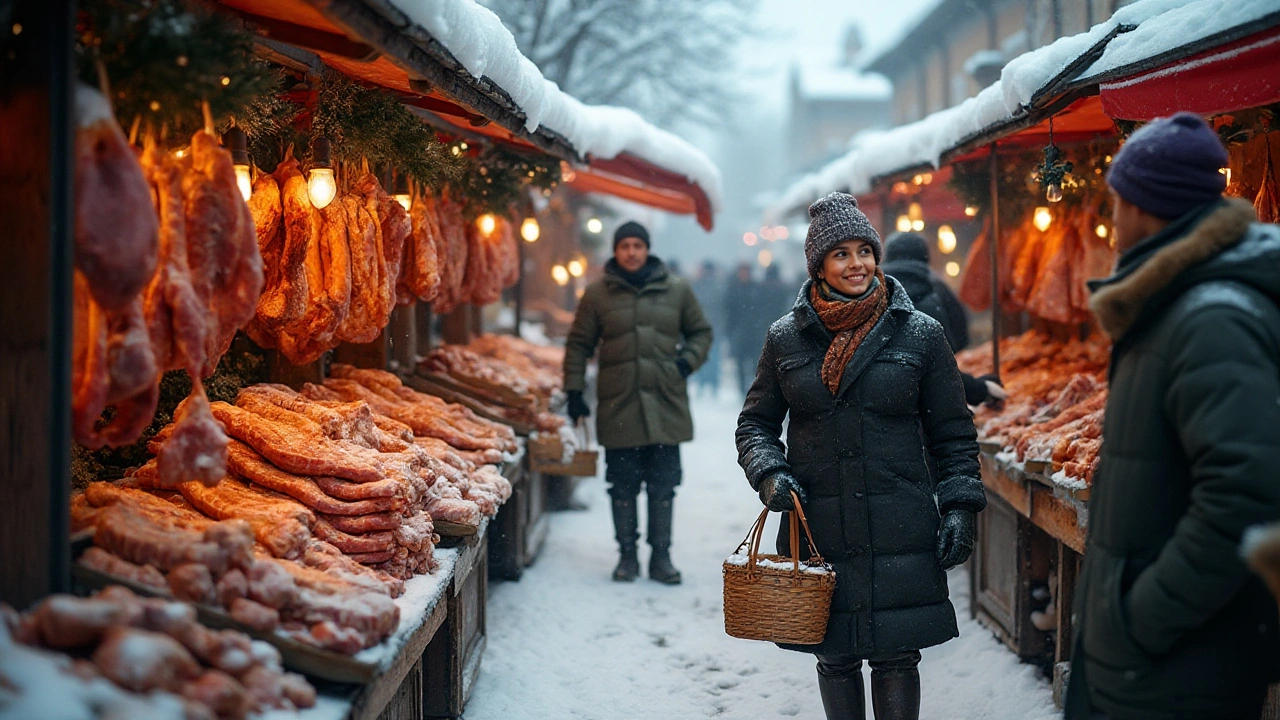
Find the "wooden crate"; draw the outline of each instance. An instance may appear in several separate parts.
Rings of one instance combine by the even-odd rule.
[[[423,657],[424,683],[424,718],[460,718],[478,675],[486,641],[486,607],[488,583],[488,532],[483,532],[465,543],[455,568],[455,574],[447,593],[447,617],[445,625],[428,646]]]
[[[550,521],[547,502],[547,476],[539,472],[529,471],[524,483],[526,490],[526,501],[523,508],[525,518],[522,529],[524,533],[522,562],[526,567],[534,562],[542,549],[549,531]]]
[[[512,485],[512,495],[500,508],[498,513],[491,522],[486,533],[488,540],[489,574],[492,579],[511,581],[518,581],[523,574],[528,515],[527,506],[529,498],[528,475],[521,465],[507,476]]]
[[[997,496],[988,498],[987,508],[979,515],[978,540],[974,550],[972,611],[978,620],[992,629],[1005,644],[1024,660],[1042,660],[1052,657],[1055,647],[1053,634],[1039,630],[1032,625],[1030,615],[1033,609],[1032,588],[1039,583],[1046,583],[1057,560],[1057,543]]]

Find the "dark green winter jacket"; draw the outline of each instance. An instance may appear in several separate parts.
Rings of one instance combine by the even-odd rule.
[[[1268,682],[1275,677],[1280,655],[1276,604],[1260,579],[1247,570],[1238,550],[1246,527],[1280,520],[1280,318],[1280,228],[1253,223],[1253,207],[1238,201],[1222,201],[1194,211],[1123,255],[1116,275],[1096,284],[1091,305],[1114,344],[1101,461],[1093,483],[1084,567],[1076,589],[1076,639],[1066,718],[1090,718],[1087,705],[1118,720],[1256,718]]]
[[[580,301],[566,345],[564,367],[566,392],[584,389],[586,363],[600,345],[599,363],[597,427],[598,441],[604,448],[626,448],[658,444],[675,445],[694,438],[686,385],[676,362],[682,358],[693,372],[705,361],[712,342],[712,330],[688,282],[669,273],[661,261],[653,257],[640,273],[645,279],[638,286],[627,280],[615,261],[609,260],[603,277],[589,285]]]

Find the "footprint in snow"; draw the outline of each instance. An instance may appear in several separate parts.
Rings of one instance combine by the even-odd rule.
[[[799,705],[795,703],[790,703],[778,709],[778,714],[785,716],[794,717],[800,715],[801,709]]]

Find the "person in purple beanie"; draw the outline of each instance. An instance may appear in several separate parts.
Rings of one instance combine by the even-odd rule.
[[[1240,546],[1247,527],[1280,520],[1280,481],[1275,470],[1280,444],[1280,227],[1258,223],[1251,204],[1223,197],[1228,156],[1213,129],[1196,115],[1182,113],[1153,121],[1133,134],[1116,154],[1108,175],[1114,202],[1114,234],[1120,255],[1112,277],[1091,283],[1093,312],[1113,342],[1109,392],[1100,462],[1091,490],[1088,536],[1075,598],[1075,632],[1065,714],[1066,720],[1218,720],[1260,717],[1269,684],[1280,677],[1280,619],[1274,598],[1241,559]]]

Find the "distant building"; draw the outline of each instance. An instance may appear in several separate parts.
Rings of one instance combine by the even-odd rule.
[[[934,6],[892,46],[864,65],[866,70],[885,75],[893,84],[892,119],[894,125],[916,121],[934,112],[956,105],[997,80],[1005,63],[1023,53],[1051,43],[1059,38],[1080,33],[1108,19],[1119,8],[1133,0],[937,0]]]
[[[862,47],[860,33],[856,27],[851,27],[846,34],[845,45],[839,62],[832,64],[797,62],[792,68],[790,83],[790,112],[788,135],[788,173],[798,174],[815,169],[831,159],[843,153],[850,138],[858,132],[868,128],[889,126],[893,119],[890,111],[893,88],[884,76],[856,70],[854,62]]]

